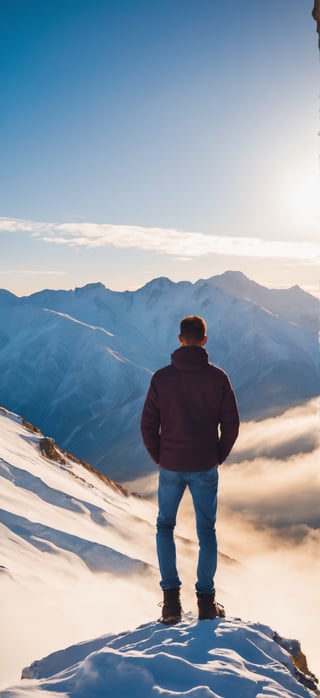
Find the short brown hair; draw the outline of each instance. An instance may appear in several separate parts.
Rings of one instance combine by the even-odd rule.
[[[206,323],[202,317],[193,315],[194,316],[188,316],[182,319],[180,325],[180,335],[188,341],[195,341],[199,342],[205,337],[206,333]]]

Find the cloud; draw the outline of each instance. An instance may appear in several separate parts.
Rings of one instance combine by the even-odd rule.
[[[113,247],[123,249],[131,248],[173,256],[177,258],[187,260],[211,254],[244,257],[277,259],[281,258],[314,263],[320,256],[320,244],[308,242],[295,242],[263,239],[256,237],[243,237],[211,235],[198,232],[190,232],[169,228],[149,227],[78,222],[62,223],[35,222],[31,221],[7,218],[0,218],[0,232],[8,232],[15,233],[24,232],[47,243],[77,247],[93,248]]]
[[[320,444],[318,400],[314,399],[302,406],[290,409],[282,416],[243,425],[240,436],[228,465],[221,468],[221,478],[223,485],[220,501],[225,514],[241,512],[242,516],[256,527],[271,528],[281,539],[298,540],[309,535],[310,529],[320,529],[320,474],[318,466],[320,453]]]
[[[274,459],[276,461],[282,461],[298,454],[311,453],[320,446],[320,418],[317,399],[313,399],[303,405],[289,409],[280,417],[272,417],[259,422],[249,422],[242,426],[238,440],[227,462],[240,464],[245,462],[254,460],[258,457]]]
[[[223,485],[220,499],[222,508],[225,512],[240,512],[257,527],[268,527],[276,530],[280,537],[292,540],[299,540],[310,533],[308,529],[320,529],[320,475],[318,466],[320,453],[319,449],[307,456],[297,455],[281,462],[274,460],[259,458],[251,462],[244,462],[238,465],[225,469],[221,478]]]
[[[0,270],[0,276],[5,275],[34,276],[45,276],[46,278],[49,276],[66,276],[66,272],[57,270],[50,270],[46,269],[42,270],[24,269],[7,269],[5,270]]]

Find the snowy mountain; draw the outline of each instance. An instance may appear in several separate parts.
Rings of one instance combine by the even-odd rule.
[[[275,289],[267,288],[249,279],[242,272],[228,272],[214,276],[207,282],[233,296],[251,301],[256,305],[287,321],[291,322],[307,329],[317,332],[319,325],[319,299],[305,292],[297,285],[287,289]]]
[[[64,447],[115,479],[127,481],[145,473],[152,465],[142,445],[139,430],[140,413],[152,372],[170,361],[170,354],[177,346],[177,336],[180,319],[187,314],[201,314],[207,319],[209,340],[207,346],[211,361],[227,370],[234,385],[243,419],[270,415],[319,394],[320,376],[317,332],[313,330],[318,320],[318,304],[315,298],[299,289],[272,292],[257,285],[237,273],[229,273],[223,277],[214,277],[206,281],[174,283],[166,278],[155,279],[136,292],[112,292],[99,283],[70,291],[43,291],[26,298],[18,298],[6,291],[0,292],[0,391],[1,401],[8,409],[16,411],[51,435]]]
[[[83,698],[104,696],[146,698],[157,695],[233,698],[267,696],[294,698],[315,695],[316,684],[297,640],[285,640],[266,625],[229,616],[225,619],[198,622],[194,614],[193,576],[197,545],[184,529],[177,529],[178,552],[189,596],[184,592],[185,617],[179,625],[167,629],[155,622],[159,597],[158,577],[154,546],[154,524],[156,512],[153,504],[133,495],[61,450],[18,416],[0,409],[0,469],[1,485],[0,534],[1,548],[0,587],[2,603],[0,645],[0,698],[55,696]],[[226,556],[220,555],[219,565],[221,578],[225,584],[236,583],[240,565]],[[222,585],[219,591],[221,600],[229,597]]]

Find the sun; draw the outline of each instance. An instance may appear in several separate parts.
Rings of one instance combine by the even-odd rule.
[[[289,208],[288,213],[294,220],[295,225],[301,229],[301,232],[306,234],[316,232],[318,237],[320,230],[320,166],[318,171],[296,173],[292,178],[289,184],[289,202],[288,200]]]

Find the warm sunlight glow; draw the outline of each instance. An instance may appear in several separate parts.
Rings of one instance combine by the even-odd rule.
[[[288,213],[293,217],[295,224],[301,228],[301,233],[307,233],[319,231],[320,219],[320,172],[303,172],[297,173],[288,180],[286,194],[286,201]]]

